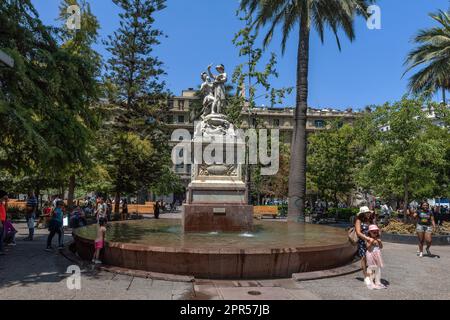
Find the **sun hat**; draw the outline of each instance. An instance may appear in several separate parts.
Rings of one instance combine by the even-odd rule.
[[[363,213],[369,213],[374,212],[368,208],[370,207],[364,206],[362,207],[360,207],[359,212],[356,214],[359,215]]]
[[[379,231],[379,230],[378,226],[373,224],[374,225],[370,225],[368,230],[369,232],[372,231]]]

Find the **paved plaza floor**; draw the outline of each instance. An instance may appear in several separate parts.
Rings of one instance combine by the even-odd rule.
[[[364,285],[361,273],[357,273],[331,278],[298,282],[292,279],[245,281],[196,280],[192,282],[182,282],[147,279],[95,270],[90,267],[82,268],[81,290],[69,290],[67,286],[67,268],[74,263],[56,251],[44,252],[47,230],[37,230],[35,242],[22,241],[27,232],[24,223],[16,224],[19,231],[16,247],[7,247],[6,256],[0,256],[0,299],[66,299],[85,300],[106,299],[110,300],[147,299],[153,300],[190,299],[198,300],[209,299],[219,300],[224,299],[275,300],[338,299],[360,300],[373,299],[450,299],[450,247],[433,247],[433,253],[438,256],[420,258],[416,256],[416,246],[385,243],[383,254],[386,266],[382,273],[383,282],[389,285],[389,289],[369,291]],[[66,234],[65,243],[72,241],[70,235]]]

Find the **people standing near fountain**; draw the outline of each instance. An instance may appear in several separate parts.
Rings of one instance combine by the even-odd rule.
[[[7,192],[0,190],[0,255],[4,255],[3,247],[3,243],[5,227],[7,208],[8,199]]]
[[[29,241],[33,241],[34,236],[35,222],[38,204],[38,202],[33,191],[30,191],[28,195],[27,201],[26,204],[26,220],[29,231],[29,233],[28,237],[27,237],[22,240]]]
[[[92,261],[95,264],[101,264],[102,262],[100,259],[100,253],[104,246],[106,235],[106,230],[107,232],[106,225],[106,221],[104,218],[100,218],[99,221],[97,228],[97,236],[95,242],[95,250],[94,255]]]
[[[48,223],[51,218],[52,208],[49,202],[48,201],[44,203],[44,206],[42,210],[42,215],[40,216],[36,225],[36,229],[38,229],[40,224],[44,224],[44,228],[46,227]]]
[[[428,201],[423,201],[420,206],[416,211],[412,211],[410,214],[417,221],[416,230],[418,238],[419,243],[418,244],[419,249],[417,253],[418,257],[423,257],[423,249],[425,241],[426,243],[426,250],[428,255],[431,256],[430,248],[432,244],[432,234],[436,227],[433,213],[429,206]]]
[[[368,227],[368,235],[374,241],[366,242],[367,251],[366,253],[367,269],[367,273],[370,279],[370,283],[368,286],[369,289],[387,289],[381,282],[381,268],[384,266],[381,254],[381,249],[384,247],[380,238],[380,231],[377,225],[373,224]]]
[[[16,246],[15,235],[16,237],[17,231],[14,227],[11,221],[7,220],[3,223],[4,235],[4,244],[6,244],[10,246]]]
[[[159,201],[156,201],[154,205],[154,215],[155,219],[159,219],[160,211],[160,206]]]
[[[109,197],[106,202],[106,213],[107,221],[111,221],[112,219],[112,212],[113,208],[112,201]]]
[[[359,211],[355,223],[355,230],[359,239],[358,242],[358,248],[357,255],[361,260],[361,266],[363,271],[365,284],[369,287],[371,283],[369,276],[367,272],[367,259],[366,261],[367,244],[371,245],[374,240],[369,235],[369,226],[374,223],[374,219],[375,217],[374,212],[370,210],[367,206],[362,206]]]
[[[121,220],[127,220],[128,218],[128,208],[127,199],[125,198],[124,200],[123,198],[122,205]]]
[[[64,214],[63,210],[64,202],[62,201],[58,201],[56,207],[53,212],[53,215],[50,221],[49,226],[49,231],[50,231],[49,235],[47,239],[47,246],[46,251],[52,251],[52,247],[51,245],[53,238],[55,234],[58,234],[58,249],[63,249],[63,224]]]
[[[95,211],[97,223],[99,223],[101,217],[107,221],[107,207],[102,197],[100,197],[98,202],[96,211]]]

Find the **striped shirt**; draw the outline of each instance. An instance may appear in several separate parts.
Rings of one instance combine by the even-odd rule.
[[[33,196],[34,197],[30,197],[27,199],[26,206],[29,207],[37,207],[38,203],[37,198]]]

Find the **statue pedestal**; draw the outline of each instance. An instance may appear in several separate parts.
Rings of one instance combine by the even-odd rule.
[[[252,231],[253,223],[253,206],[246,204],[247,194],[247,189],[244,183],[229,177],[221,177],[221,180],[197,180],[192,182],[188,188],[188,203],[183,206],[184,210],[183,215],[183,227],[186,232],[229,232]]]
[[[192,168],[192,181],[188,187],[187,204],[183,206],[182,224],[185,232],[239,232],[252,231],[253,225],[253,206],[247,204],[247,188],[242,178],[242,164],[238,160],[239,150],[245,150],[244,144],[231,140],[219,139],[220,143],[198,142],[194,139],[192,147],[202,153],[206,150],[210,150],[212,145],[221,145],[215,152],[224,152],[223,159],[234,160],[229,163],[214,163],[208,164],[203,161],[199,164],[194,164]],[[213,135],[227,125],[221,126],[222,117],[210,116],[208,127],[203,124],[198,129],[213,130]],[[234,134],[228,126],[228,133],[225,129],[217,136],[224,137],[227,133]],[[217,120],[217,124],[211,124],[211,119]],[[218,125],[218,130],[213,125]]]

